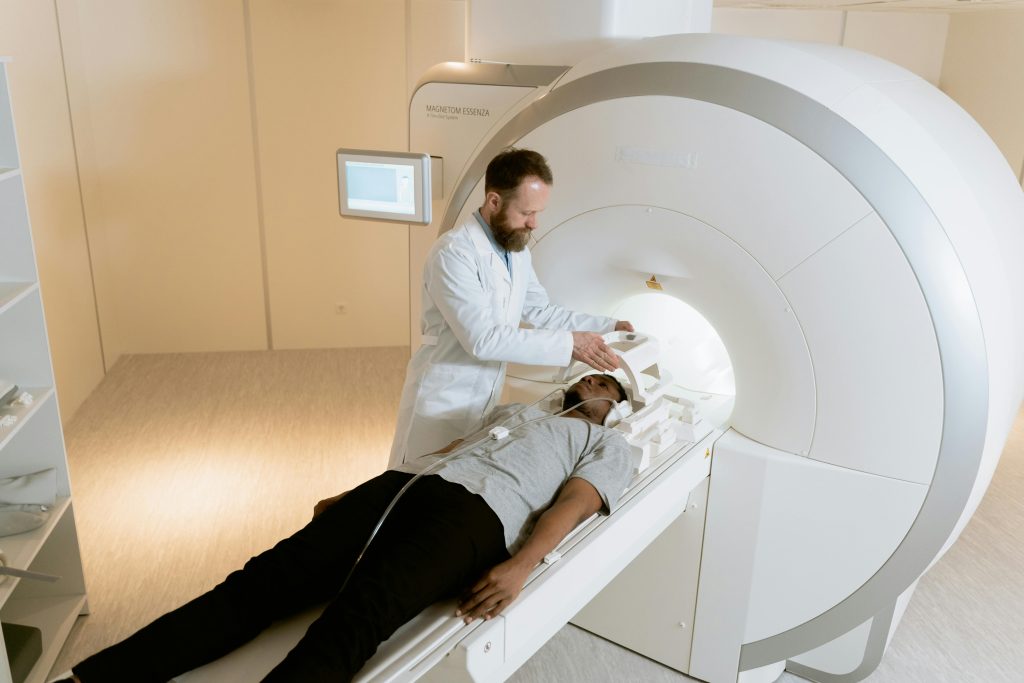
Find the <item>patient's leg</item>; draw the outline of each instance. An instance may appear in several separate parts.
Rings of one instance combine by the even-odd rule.
[[[384,526],[343,592],[334,599],[283,662],[264,679],[264,683],[307,683],[348,681],[356,674],[382,641],[387,639],[396,629],[432,603],[463,590],[488,568],[508,558],[501,522],[481,498],[436,476],[427,476],[412,487]]]
[[[395,472],[386,472],[353,490],[297,533],[246,563],[243,569],[230,574],[223,583],[191,602],[161,617],[124,641],[94,655],[73,668],[84,683],[128,683],[165,682],[174,676],[218,658],[248,641],[274,621],[331,598],[336,594],[347,571],[386,506],[411,475]]]

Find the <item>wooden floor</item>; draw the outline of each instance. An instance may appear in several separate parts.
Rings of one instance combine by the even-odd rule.
[[[80,619],[54,669],[58,672],[207,589],[250,557],[306,523],[315,502],[373,476],[385,467],[408,350],[404,348],[133,356],[118,363],[65,429],[76,512],[92,615]],[[1024,680],[1024,550],[1019,529],[1024,527],[1024,418],[1019,417],[988,494],[958,543],[922,580],[882,665],[869,679],[872,683],[939,682],[1014,682]],[[691,679],[568,625],[511,679],[517,683],[588,682],[683,682]],[[800,680],[786,673],[781,681]]]

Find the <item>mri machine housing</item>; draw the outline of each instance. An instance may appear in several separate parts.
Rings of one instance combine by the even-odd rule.
[[[435,228],[442,232],[463,221],[481,202],[486,161],[508,144],[542,150],[555,172],[555,190],[531,245],[535,267],[553,300],[572,309],[617,316],[621,302],[644,292],[650,275],[709,320],[727,347],[735,374],[736,396],[727,431],[715,444],[695,612],[677,606],[651,624],[651,605],[664,605],[674,577],[677,594],[698,586],[674,561],[684,535],[670,532],[580,615],[583,625],[703,680],[773,679],[783,667],[818,680],[860,680],[876,666],[917,580],[957,537],[986,489],[1022,395],[1022,273],[1006,264],[1005,255],[1024,253],[1024,198],[1005,160],[973,120],[934,87],[899,66],[844,48],[692,33],[635,41],[597,55],[570,69],[490,65],[442,64],[427,74],[410,103],[410,146],[443,158],[444,175]],[[420,266],[437,233],[413,229],[411,233],[412,345],[418,345]],[[525,393],[529,372],[510,367],[510,387]],[[692,630],[692,656],[683,638]]]
[[[839,47],[692,34],[634,41],[571,67],[441,64],[424,77],[410,104],[410,147],[442,158],[443,178],[435,177],[434,224],[410,230],[411,344],[418,345],[421,262],[438,234],[456,225],[481,204],[483,169],[496,152],[510,144],[542,150],[555,172],[555,190],[531,245],[536,271],[554,301],[573,308],[616,316],[654,274],[667,294],[691,305],[711,323],[728,350],[737,386],[731,414],[705,420],[692,443],[665,455],[631,488],[615,515],[588,521],[562,546],[563,560],[535,570],[519,599],[495,620],[464,626],[444,603],[428,609],[384,644],[356,680],[503,681],[569,620],[695,677],[713,683],[771,681],[785,668],[811,680],[858,681],[874,670],[919,578],[957,538],[986,489],[1022,397],[1024,324],[1019,312],[1024,273],[1007,265],[1006,256],[1024,254],[1024,198],[1007,164],[975,122],[936,89],[898,66]],[[300,636],[314,611],[268,632],[237,652],[177,680],[191,682],[256,679],[268,670]],[[542,372],[510,367],[507,387],[514,400],[548,392]]]

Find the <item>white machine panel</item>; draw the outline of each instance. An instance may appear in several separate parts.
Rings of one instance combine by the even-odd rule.
[[[708,680],[719,680],[722,674],[717,668],[738,655],[737,644],[771,636],[803,623],[842,600],[867,580],[894,552],[913,522],[928,491],[928,486],[866,474],[775,451],[729,431],[715,445],[701,576],[691,675]]]
[[[708,498],[697,602],[691,648],[689,675],[705,681],[719,682],[735,680],[747,621],[754,565],[753,552],[759,533],[757,517],[763,502],[766,462],[763,458],[745,457],[734,466],[726,466],[717,458],[733,441],[741,446],[751,442],[730,430],[716,442]]]
[[[861,585],[892,555],[917,515],[927,491],[927,486],[865,474],[783,454],[766,454],[759,444],[750,444],[766,461],[763,499],[757,519],[759,534],[756,546],[745,642],[771,636],[811,619],[841,601]]]
[[[453,83],[426,83],[418,89],[410,105],[410,139],[444,161],[444,197],[450,196],[455,183],[459,180],[464,166],[472,151],[494,126],[503,119],[507,112],[536,90],[532,87],[457,84]],[[436,238],[436,232],[430,236]]]
[[[976,507],[996,465],[1001,448],[1020,401],[1019,377],[1024,376],[1024,357],[1014,339],[1024,338],[1024,316],[1019,315],[1020,304],[1003,293],[1024,290],[1024,269],[1012,267],[1005,260],[992,258],[993,253],[1024,254],[1024,233],[1017,218],[1024,210],[1024,196],[1018,190],[1003,156],[961,108],[951,107],[943,94],[923,82],[904,83],[879,83],[857,92],[841,104],[839,112],[857,122],[860,129],[890,150],[890,155],[915,182],[920,192],[943,218],[943,226],[954,246],[976,296],[965,304],[965,314],[981,316],[989,362],[990,433],[997,438],[989,439],[972,497],[965,510],[962,526]],[[929,129],[922,129],[909,114],[922,110],[929,111]],[[965,180],[970,181],[970,191],[950,192],[951,187],[963,187]]]
[[[523,146],[544,150],[556,178],[548,209],[541,215],[536,237],[541,241],[546,231],[579,214],[581,207],[594,208],[624,204],[641,204],[681,211],[719,230],[748,252],[773,278],[777,278],[872,210],[868,204],[835,170],[794,139],[753,117],[705,102],[669,97],[636,97],[600,102],[568,113],[538,128],[520,140]],[[585,146],[575,142],[581,135],[589,141]],[[627,235],[631,227],[624,223],[620,228]]]
[[[737,396],[730,424],[757,441],[797,453],[809,451],[815,418],[814,385],[811,362],[802,333],[785,297],[762,267],[752,257],[721,232],[682,213],[644,206],[613,206],[587,212],[550,230],[533,249],[534,267],[550,292],[557,292],[560,303],[574,309],[611,314],[618,299],[647,291],[645,282],[654,271],[667,294],[681,299],[702,313],[715,328],[728,348],[736,380]],[[588,246],[586,257],[577,256],[583,244]],[[645,321],[634,319],[641,330]]]
[[[839,638],[812,651],[801,655],[792,659],[802,664],[817,669],[840,675],[854,671],[860,665],[864,658],[864,653],[868,642],[873,620],[869,620],[845,634]]]
[[[684,513],[572,620],[574,624],[682,672],[688,671],[696,598],[709,480],[691,492]]]
[[[943,417],[943,392],[937,345],[926,305],[917,283],[901,251],[877,216],[872,216],[853,227],[779,281],[801,325],[811,352],[817,386],[817,418],[810,458],[840,466],[918,483],[930,483],[936,465]]]

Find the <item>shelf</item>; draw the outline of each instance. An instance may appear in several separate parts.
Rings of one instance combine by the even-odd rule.
[[[60,651],[86,601],[84,593],[74,595],[26,598],[10,600],[0,612],[0,621],[36,627],[42,631],[42,654],[27,678],[25,683],[45,683]]]
[[[10,307],[14,305],[34,290],[38,288],[38,284],[34,283],[10,282],[0,282],[0,314],[2,314]]]
[[[87,604],[63,439],[37,269],[8,86],[7,58],[0,58],[0,230],[0,366],[0,376],[33,395],[32,405],[0,407],[0,415],[17,417],[10,427],[0,427],[0,477],[29,473],[52,467],[55,471],[58,496],[44,524],[32,531],[0,538],[0,545],[9,566],[62,577],[54,583],[0,576],[0,621],[40,628],[43,652],[27,677],[27,683],[45,683],[75,620]],[[8,662],[0,651],[0,683],[11,680]]]
[[[13,568],[28,569],[53,530],[70,508],[71,498],[59,498],[52,508],[50,517],[41,527],[25,533],[0,538],[0,547],[6,556],[7,565]],[[4,619],[11,595],[22,581],[34,581],[30,579],[22,579],[6,576],[0,584],[0,620]]]
[[[34,398],[32,404],[25,406],[20,405],[7,407],[0,409],[0,416],[14,415],[17,419],[14,425],[7,427],[0,427],[0,449],[4,448],[40,408],[47,401],[52,399],[55,393],[53,388],[27,387],[20,387],[21,391],[30,393]]]

